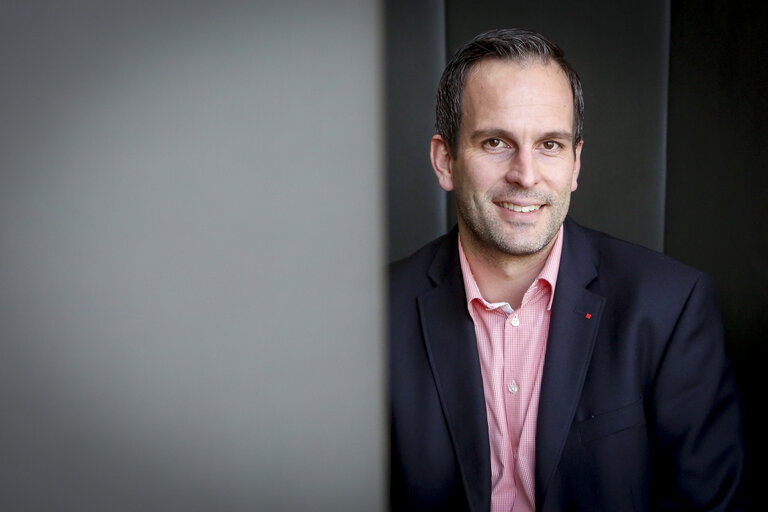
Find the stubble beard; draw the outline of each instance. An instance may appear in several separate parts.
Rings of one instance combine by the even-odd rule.
[[[570,194],[563,197],[555,197],[530,194],[523,196],[518,193],[517,197],[533,198],[542,203],[547,210],[547,217],[544,227],[537,233],[528,233],[536,230],[536,226],[532,224],[521,223],[511,224],[506,223],[493,213],[492,209],[497,207],[488,199],[479,204],[471,199],[465,201],[456,196],[457,213],[460,220],[467,228],[476,248],[481,250],[489,256],[494,254],[518,257],[530,256],[539,253],[549,245],[557,234],[568,210],[569,206]],[[515,228],[510,232],[509,226]]]

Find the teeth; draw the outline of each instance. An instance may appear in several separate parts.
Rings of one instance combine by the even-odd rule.
[[[533,211],[539,209],[541,205],[524,206],[520,206],[513,203],[499,203],[499,205],[507,209],[517,212],[521,212],[525,213]]]

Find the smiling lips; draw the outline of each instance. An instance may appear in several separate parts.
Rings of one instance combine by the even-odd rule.
[[[526,213],[534,211],[539,209],[543,205],[535,205],[523,206],[512,203],[506,202],[498,202],[497,205],[504,208],[515,212]]]

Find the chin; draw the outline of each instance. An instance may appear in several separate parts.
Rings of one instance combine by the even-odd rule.
[[[498,248],[508,255],[521,257],[522,256],[529,256],[540,253],[546,246],[548,244],[540,245],[539,244],[533,245],[518,245],[503,247]]]
[[[501,239],[496,238],[495,243],[498,250],[510,256],[529,256],[538,254],[548,247],[557,234],[559,227],[551,233],[537,233],[532,236],[522,237],[514,234],[508,235]]]

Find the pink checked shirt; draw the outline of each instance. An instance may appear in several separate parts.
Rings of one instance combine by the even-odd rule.
[[[490,440],[492,486],[491,511],[535,512],[535,438],[541,378],[549,326],[551,307],[562,249],[563,230],[561,226],[555,242],[542,270],[524,295],[521,305],[515,312],[508,303],[489,303],[482,298],[460,242],[459,247],[461,265],[467,297],[467,306],[474,323],[483,382]]]

